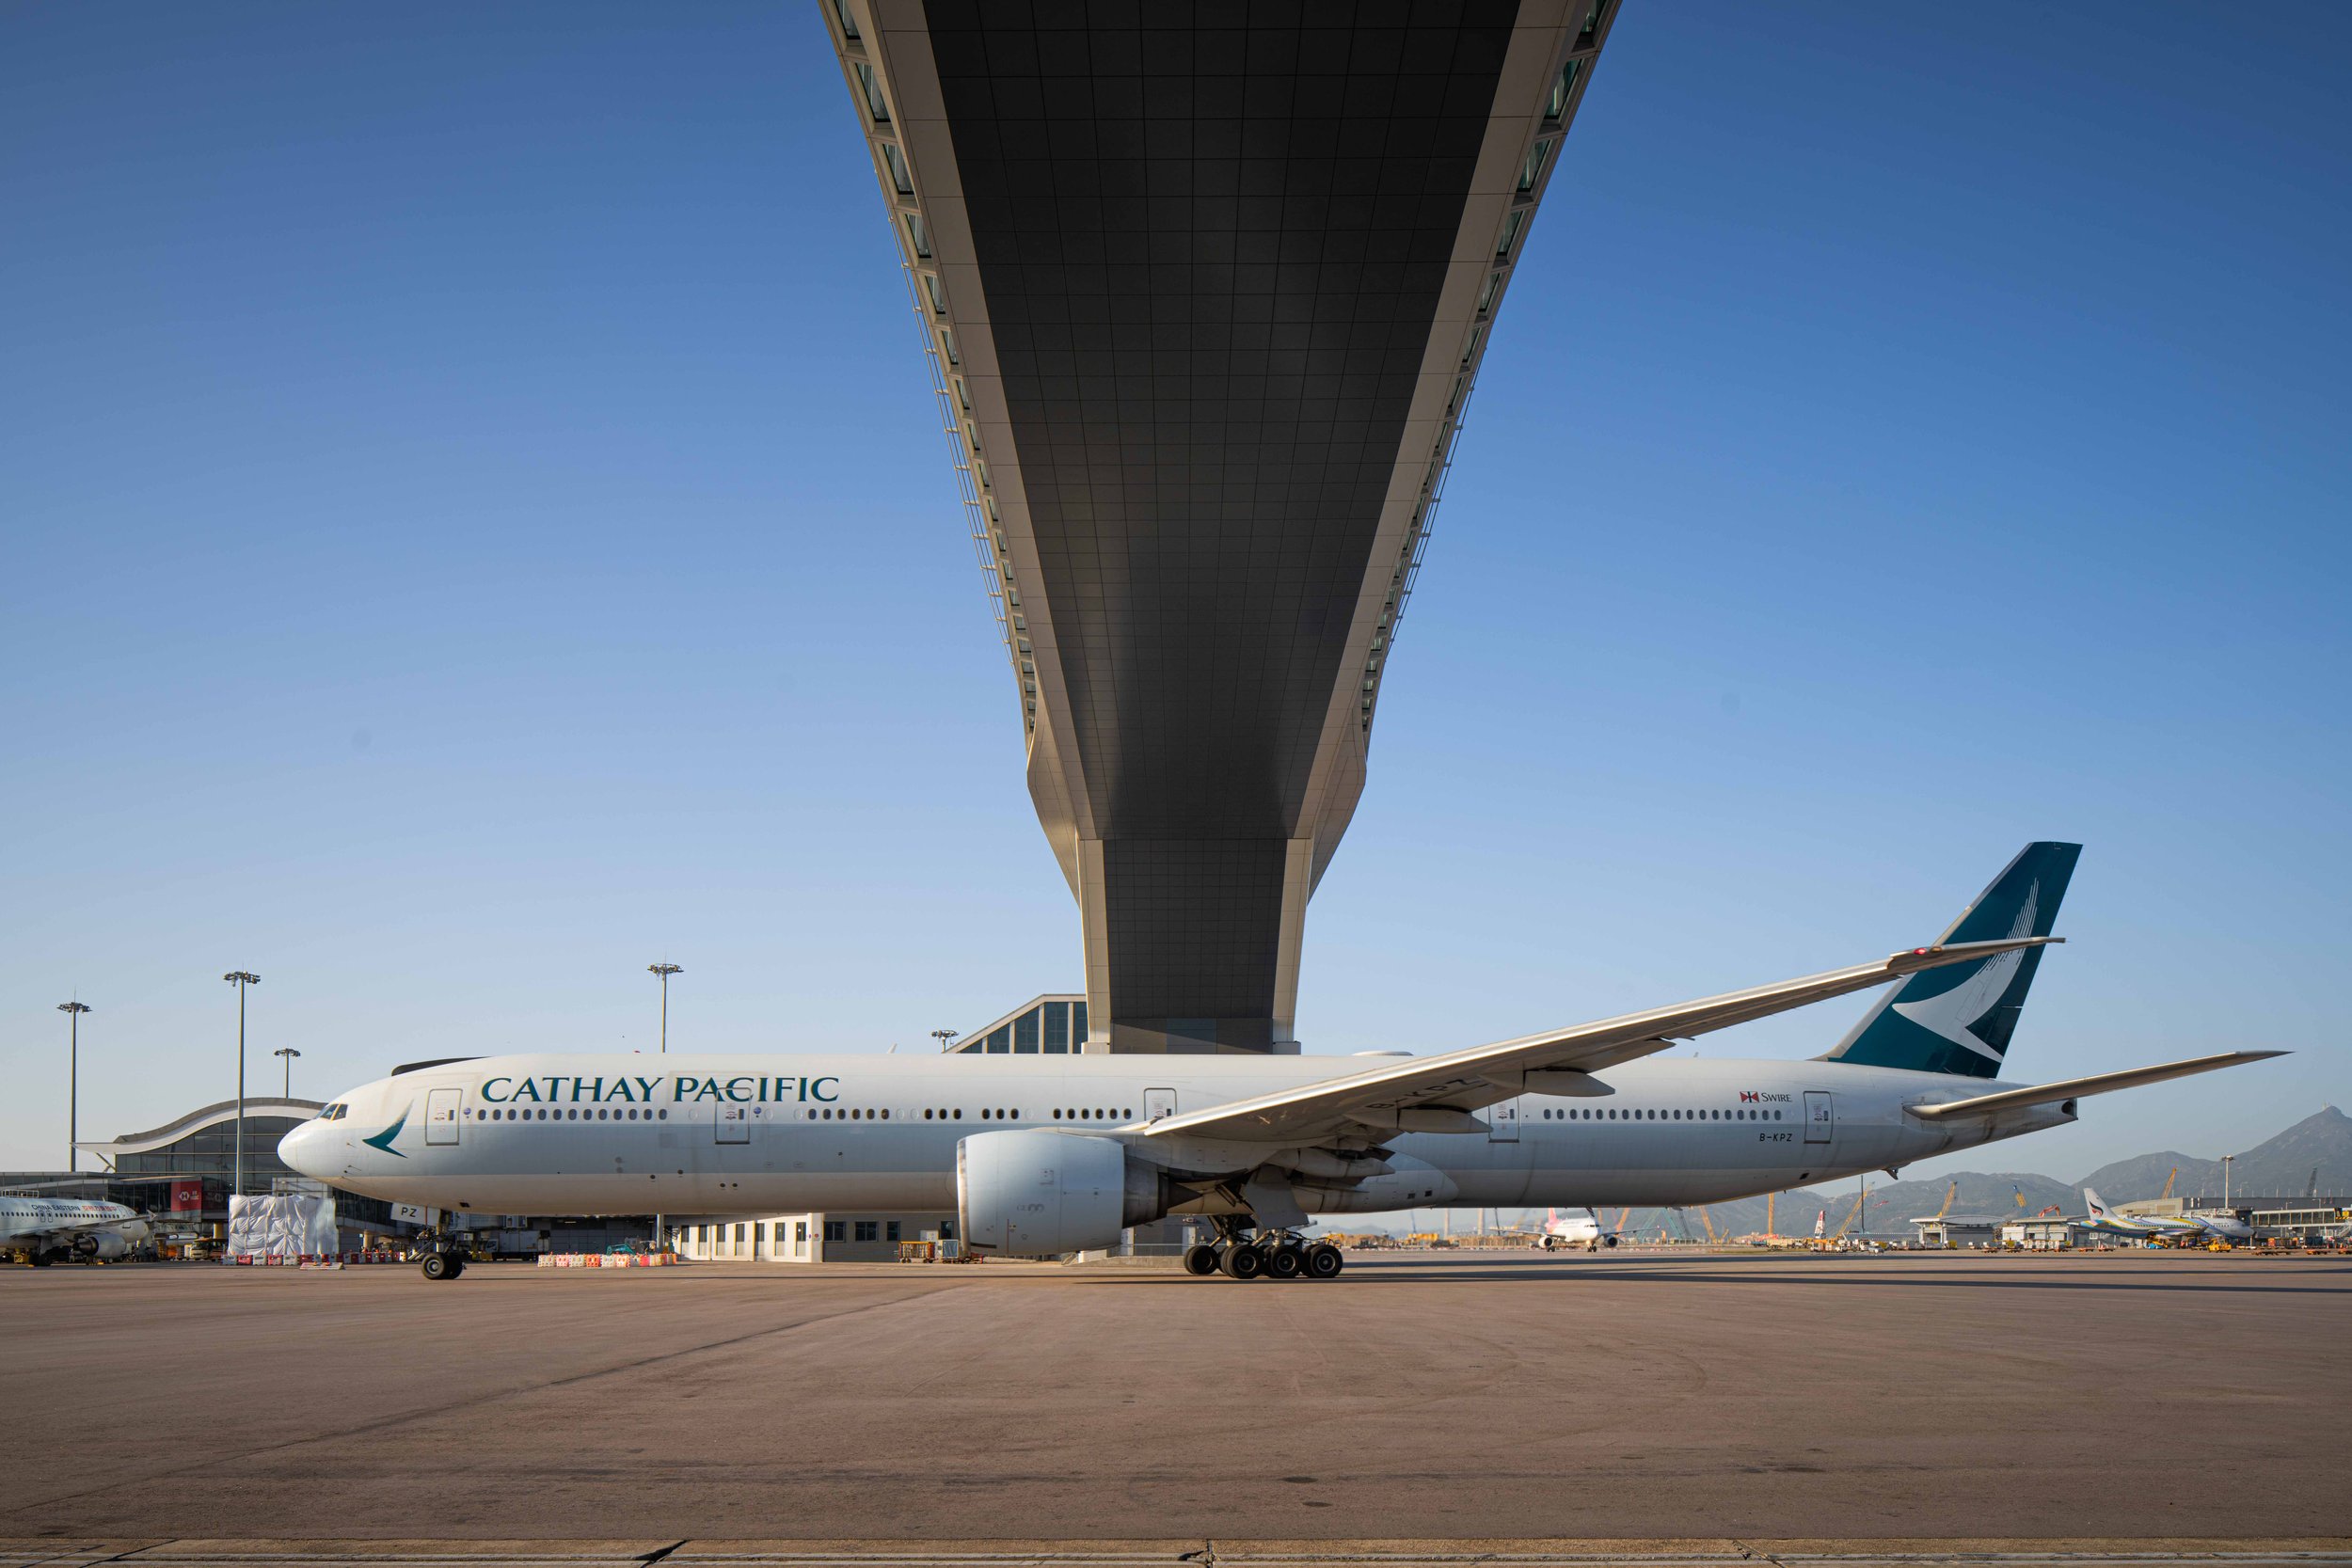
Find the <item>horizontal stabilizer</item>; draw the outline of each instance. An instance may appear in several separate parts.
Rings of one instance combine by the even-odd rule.
[[[2081,1097],[2134,1087],[2287,1054],[2284,1051],[2237,1052],[2097,1075],[1949,1101],[1908,1106],[1909,1113],[1926,1121],[1990,1115],[2010,1110],[2060,1102]]]

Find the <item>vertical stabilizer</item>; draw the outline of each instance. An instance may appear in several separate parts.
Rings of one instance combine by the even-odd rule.
[[[1997,1076],[2043,950],[2035,948],[2007,952],[1975,963],[1917,973],[1883,997],[1837,1046],[1821,1059],[1987,1078]],[[2027,845],[1939,939],[1944,944],[2049,935],[2080,852],[2079,844],[2038,842]]]

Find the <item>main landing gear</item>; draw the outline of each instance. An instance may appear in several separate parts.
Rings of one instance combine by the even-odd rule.
[[[1262,1278],[1327,1280],[1338,1277],[1346,1264],[1342,1250],[1327,1242],[1309,1243],[1292,1233],[1280,1231],[1248,1234],[1234,1230],[1221,1235],[1217,1243],[1192,1244],[1183,1256],[1186,1274],[1203,1276],[1220,1272],[1238,1281]]]

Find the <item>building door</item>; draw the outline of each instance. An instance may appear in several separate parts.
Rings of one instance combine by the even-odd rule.
[[[1177,1091],[1172,1088],[1147,1088],[1144,1092],[1144,1120],[1149,1123],[1175,1115],[1178,1108]]]
[[[1520,1102],[1517,1096],[1490,1106],[1487,1110],[1487,1122],[1490,1143],[1517,1143],[1519,1138],[1519,1123]]]
[[[1804,1095],[1805,1120],[1804,1142],[1808,1144],[1826,1144],[1834,1141],[1834,1114],[1833,1096],[1830,1091],[1805,1091]]]
[[[459,1126],[462,1090],[454,1086],[429,1090],[424,1141],[428,1145],[456,1145],[459,1141]]]
[[[721,1103],[716,1106],[716,1142],[720,1144],[747,1144],[750,1139],[750,1113],[753,1107],[738,1104]]]

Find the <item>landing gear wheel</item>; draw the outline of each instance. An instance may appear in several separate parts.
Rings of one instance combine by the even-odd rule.
[[[40,1268],[51,1266],[55,1260],[52,1253],[45,1250],[34,1250],[29,1257],[32,1267]]]
[[[1305,1276],[1311,1279],[1325,1280],[1335,1278],[1343,1271],[1345,1259],[1339,1248],[1327,1243],[1319,1243],[1308,1248],[1303,1259]]]
[[[1237,1280],[1248,1280],[1259,1278],[1266,1272],[1266,1256],[1256,1247],[1248,1244],[1235,1244],[1227,1248],[1219,1265],[1228,1276]]]
[[[450,1255],[449,1259],[449,1277],[453,1279],[463,1275],[467,1266],[465,1259],[457,1255]]]
[[[1305,1268],[1302,1250],[1295,1245],[1285,1245],[1273,1250],[1266,1259],[1266,1272],[1269,1277],[1279,1280],[1292,1280],[1302,1276]]]
[[[428,1253],[422,1259],[421,1266],[422,1275],[427,1280],[439,1281],[455,1277],[457,1272],[450,1257],[442,1252]]]
[[[1188,1275],[1204,1276],[1217,1272],[1221,1263],[1217,1247],[1204,1243],[1197,1243],[1186,1248],[1183,1256],[1183,1267]]]

